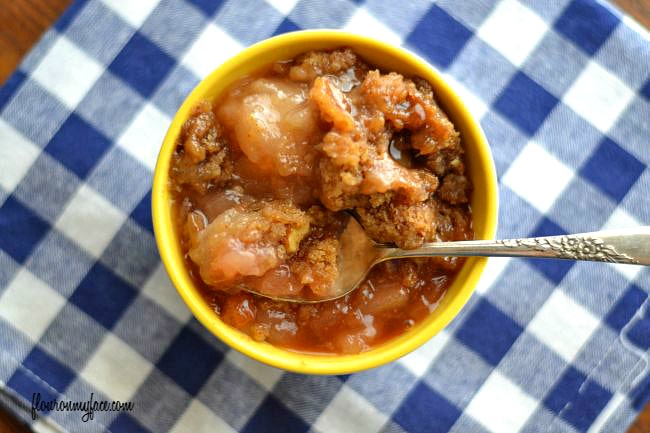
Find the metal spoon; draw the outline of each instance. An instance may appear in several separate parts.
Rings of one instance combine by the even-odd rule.
[[[342,297],[356,289],[364,279],[372,267],[381,261],[413,257],[452,256],[507,257],[523,257],[546,258],[645,265],[650,265],[650,226],[646,226],[627,229],[567,235],[531,238],[500,240],[483,240],[428,243],[417,249],[407,250],[376,243],[370,238],[354,217],[350,219],[340,238],[341,246],[339,257],[339,273],[330,293],[324,297],[303,298],[299,297],[276,297],[254,291],[248,290],[259,295],[277,300],[302,303],[312,303],[328,301]]]

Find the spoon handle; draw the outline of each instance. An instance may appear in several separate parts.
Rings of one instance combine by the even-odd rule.
[[[390,259],[406,257],[445,256],[518,257],[551,258],[645,265],[650,265],[650,226],[643,226],[634,228],[578,234],[530,238],[499,240],[483,240],[428,243],[417,249],[411,250],[406,250],[391,248],[382,259]]]

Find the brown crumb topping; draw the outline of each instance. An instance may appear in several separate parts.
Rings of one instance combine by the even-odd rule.
[[[464,260],[457,258],[408,259],[381,263],[373,268],[357,291],[337,300],[309,306],[271,300],[245,292],[244,288],[272,296],[328,295],[339,273],[340,235],[352,214],[376,242],[393,244],[402,248],[417,248],[426,242],[471,239],[473,235],[469,204],[473,187],[466,173],[461,136],[438,103],[431,85],[422,79],[374,69],[348,47],[330,51],[312,51],[275,64],[232,85],[219,100],[199,103],[182,127],[170,173],[178,229],[188,268],[208,301],[224,321],[257,340],[296,350],[330,353],[360,353],[405,331],[432,312]]]

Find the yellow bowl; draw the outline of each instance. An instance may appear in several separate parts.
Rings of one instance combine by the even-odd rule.
[[[439,103],[460,131],[466,152],[466,162],[474,187],[471,203],[475,235],[476,239],[492,239],[495,235],[497,212],[497,190],[495,170],[489,146],[481,129],[459,97],[443,79],[440,73],[420,58],[403,49],[366,37],[334,30],[310,30],[290,33],[267,39],[244,50],[221,65],[197,85],[178,110],[164,139],[155,170],[152,195],[153,226],[161,258],[175,287],[198,320],[215,335],[231,347],[261,362],[290,371],[313,374],[341,374],[361,371],[390,362],[414,350],[440,331],[455,317],[470,297],[488,260],[481,258],[468,259],[436,310],[427,318],[404,334],[361,354],[332,356],[308,354],[284,350],[264,342],[257,342],[221,321],[218,315],[208,306],[195,286],[185,266],[178,233],[173,223],[170,191],[168,185],[170,162],[182,124],[189,117],[192,107],[201,100],[213,100],[233,82],[277,60],[290,59],[306,51],[349,46],[370,64],[386,71],[394,71],[407,75],[418,75],[432,84]]]

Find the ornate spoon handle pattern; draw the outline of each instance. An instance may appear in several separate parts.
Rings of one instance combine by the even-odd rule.
[[[502,240],[497,242],[507,247],[512,248],[522,247],[541,252],[550,253],[552,257],[575,260],[601,261],[615,263],[639,264],[638,260],[624,253],[618,252],[613,245],[606,243],[601,237],[590,236],[569,235],[565,236]]]
[[[467,241],[436,243],[429,243],[418,249],[408,250],[387,249],[385,258],[436,256],[486,256],[555,258],[560,259],[594,261],[629,264],[650,265],[650,227],[646,226],[627,229],[568,235],[489,241]]]

